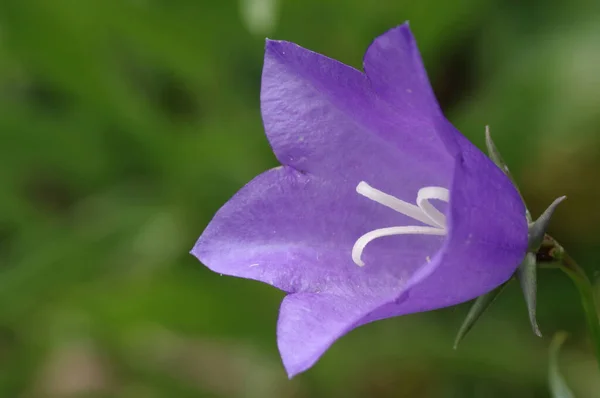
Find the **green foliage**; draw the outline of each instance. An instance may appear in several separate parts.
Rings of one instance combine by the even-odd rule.
[[[369,41],[390,27],[410,19],[434,85],[448,116],[474,142],[484,145],[484,125],[490,124],[495,139],[534,214],[539,214],[550,200],[564,194],[571,199],[553,218],[552,233],[584,264],[593,265],[600,244],[597,175],[600,164],[599,2],[473,0],[441,1],[281,0],[265,33],[254,34],[237,1],[177,0],[2,0],[0,6],[0,397],[433,397],[546,397],[547,341],[532,336],[518,288],[509,287],[457,352],[452,350],[453,336],[468,306],[380,322],[360,328],[336,344],[312,370],[289,382],[280,364],[275,343],[275,325],[281,293],[265,285],[214,275],[187,253],[217,208],[254,175],[277,164],[263,135],[258,100],[264,36],[290,40],[358,67]],[[575,291],[560,275],[549,271],[539,273],[538,321],[549,336],[558,328],[570,330],[573,348],[564,351],[572,359],[561,367],[579,366],[569,381],[580,397],[596,397],[600,388]]]
[[[559,355],[560,349],[567,337],[566,333],[562,332],[558,332],[553,338],[550,348],[549,371],[549,387],[553,398],[574,398],[573,394],[566,383],[560,372],[559,365]]]

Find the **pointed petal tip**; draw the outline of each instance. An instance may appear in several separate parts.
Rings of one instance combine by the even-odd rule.
[[[373,39],[369,47],[370,47],[377,43],[387,43],[390,39],[392,44],[397,42],[399,36],[403,42],[404,41],[410,45],[414,45],[416,40],[410,28],[409,21],[405,21],[405,22],[401,24],[391,28],[385,31],[381,34]],[[386,45],[383,46],[386,47]]]
[[[201,247],[204,246],[206,239],[205,240],[207,230],[209,226],[208,227],[207,225],[198,238],[197,238],[189,252],[191,254],[197,257]]]
[[[202,262],[201,257],[200,259],[200,255],[197,250],[195,246],[194,249],[193,247],[189,252],[189,254],[196,258],[198,261]]]
[[[279,42],[278,40],[274,40],[267,38],[265,40],[265,51],[273,50],[277,45]]]
[[[415,39],[411,29],[409,21],[408,20],[403,23],[395,27],[390,29],[385,33],[382,36],[395,31],[400,31],[398,32],[402,33],[406,40],[411,41],[411,42],[416,40]]]
[[[209,256],[210,250],[210,240],[207,240],[204,232],[198,239],[188,253],[194,257],[202,264],[208,268],[214,271],[212,268],[207,265],[207,262],[212,262],[209,260],[210,254]]]
[[[320,355],[315,357],[311,357],[302,361],[298,361],[292,356],[287,355],[282,351],[280,346],[280,352],[283,365],[287,375],[290,380],[295,377],[311,368],[319,359]]]
[[[189,250],[189,254],[190,254],[195,257],[198,258],[197,253],[196,255],[197,247],[198,243],[196,242],[193,247]]]
[[[204,262],[201,255],[194,247],[193,249],[189,251],[189,254],[194,257],[197,261],[199,261],[201,265],[203,265],[208,268],[211,269],[211,268],[206,265],[205,260]]]
[[[301,292],[286,295],[282,302],[277,323],[277,344],[282,361],[287,374],[291,378],[311,368],[338,339],[359,325],[363,318],[377,309],[381,304],[356,300],[346,295],[336,295],[325,293],[313,293]]]
[[[309,369],[311,366],[312,368],[313,363],[310,364],[306,366],[299,365],[295,364],[296,365],[286,364],[284,360],[283,364],[288,378],[290,380]]]
[[[338,62],[327,57],[305,48],[295,43],[284,40],[278,40],[266,39],[265,42],[264,61],[266,66],[267,60],[277,60],[277,63],[282,63],[288,65],[293,64],[297,67],[307,68],[304,61],[298,61],[309,56],[323,58],[336,62]]]
[[[293,45],[293,43],[287,41],[279,40],[274,40],[267,38],[265,40],[265,55],[269,54],[269,53],[281,55],[284,55],[285,47],[288,46]]]

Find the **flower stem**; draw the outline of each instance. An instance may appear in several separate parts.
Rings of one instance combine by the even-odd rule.
[[[541,255],[543,260],[547,260],[552,259],[564,273],[568,275],[575,285],[579,293],[585,316],[587,325],[595,348],[596,358],[600,369],[600,322],[598,312],[597,303],[592,284],[585,272],[564,249],[556,240],[548,235],[546,235],[543,243],[538,254],[538,259]]]

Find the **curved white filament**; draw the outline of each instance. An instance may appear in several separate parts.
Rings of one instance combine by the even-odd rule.
[[[362,181],[356,186],[356,191],[360,194],[376,202],[414,219],[422,222],[433,227],[437,227],[439,225],[431,219],[420,207],[401,200],[391,195],[385,193],[375,188],[371,187],[368,183]]]
[[[442,228],[446,228],[446,219],[445,215],[434,207],[429,201],[431,199],[435,199],[447,202],[449,201],[449,192],[447,189],[439,187],[424,187],[419,190],[416,201],[418,206],[422,211],[432,221],[438,226]]]
[[[369,232],[361,236],[355,243],[352,249],[352,258],[355,263],[360,266],[364,266],[365,264],[361,258],[366,245],[375,239],[386,236],[412,234],[435,235],[445,235],[446,233],[445,229],[434,227],[410,226],[399,226],[397,227],[392,227],[377,229]]]
[[[352,249],[352,258],[355,263],[360,266],[364,266],[362,259],[362,253],[367,245],[373,240],[384,236],[414,234],[429,235],[446,235],[446,219],[445,215],[433,206],[429,201],[432,199],[440,200],[445,202],[449,202],[449,192],[446,188],[438,187],[424,187],[419,190],[417,196],[416,205],[406,202],[372,187],[362,180],[356,187],[357,193],[385,206],[416,220],[428,225],[429,226],[402,226],[382,228],[371,231],[361,236],[355,243]]]

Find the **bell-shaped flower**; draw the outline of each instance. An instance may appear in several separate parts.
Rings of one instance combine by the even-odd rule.
[[[278,346],[289,377],[310,368],[334,341],[354,328],[376,320],[440,308],[471,300],[501,285],[512,276],[528,250],[528,228],[523,201],[507,176],[450,124],[441,112],[407,23],[376,38],[365,53],[363,72],[289,42],[267,40],[261,91],[261,108],[266,134],[281,166],[262,173],[246,185],[218,211],[191,252],[214,272],[265,282],[288,293],[282,302],[277,326]]]

